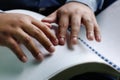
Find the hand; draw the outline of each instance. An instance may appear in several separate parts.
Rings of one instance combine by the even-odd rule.
[[[66,44],[65,43],[66,33],[69,25],[70,27],[71,25],[71,31],[70,40],[72,44],[77,44],[78,32],[79,34],[81,24],[84,24],[86,29],[86,35],[88,39],[88,40],[92,40],[96,39],[96,41],[100,42],[101,40],[100,32],[99,27],[97,23],[96,19],[92,10],[87,6],[81,3],[73,2],[69,2],[71,3],[68,3],[64,5],[50,15],[42,20],[44,22],[48,22],[50,23],[57,22],[57,23],[59,26],[58,35],[59,43],[62,45]]]
[[[55,50],[54,45],[57,45],[58,43],[58,41],[56,37],[51,31],[48,26],[47,26],[43,23],[42,22],[35,19],[27,15],[14,13],[0,13],[0,45],[6,46],[11,49],[22,62],[26,62],[27,61],[27,57],[23,52],[20,47],[19,44],[20,43],[24,44],[32,54],[37,60],[42,60],[43,58],[42,52],[35,46],[34,42],[33,42],[31,37],[32,37],[39,41],[49,52],[53,52]]]

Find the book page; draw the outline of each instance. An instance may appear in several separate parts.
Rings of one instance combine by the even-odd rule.
[[[87,48],[82,44],[80,43],[77,45],[73,47],[75,48],[71,49],[70,50],[69,45],[60,46],[56,46],[56,50],[53,54],[52,56],[46,57],[45,58],[42,62],[39,62],[35,61],[35,60],[29,51],[23,46],[22,47],[23,51],[24,49],[25,55],[26,53],[28,57],[28,61],[27,63],[23,63],[19,61],[12,51],[4,47],[0,47],[0,80],[47,80],[48,78],[49,77],[54,74],[54,75],[60,72],[61,71],[66,69],[70,67],[75,65],[84,63],[89,62],[99,62],[104,63],[104,61],[100,58],[97,55],[93,54],[93,52]],[[43,18],[45,16],[40,15],[40,14],[24,10],[12,10],[7,12],[16,13],[21,13],[30,15],[35,18],[39,20]],[[43,52],[46,53],[47,53],[44,49],[40,44],[36,42],[36,44],[40,49],[41,51],[43,48]]]
[[[98,52],[98,57],[99,55],[104,60],[110,65],[120,71],[120,13],[119,15],[120,11],[120,0],[117,0],[116,2],[102,12],[97,16],[97,20],[99,24],[101,32],[102,37],[102,41],[99,43],[98,43],[95,41],[92,42],[87,40],[85,36],[85,33],[86,35],[84,28],[82,34],[80,37],[84,40],[85,40],[87,44],[88,44]],[[84,36],[83,34],[84,32]],[[102,57],[101,56],[102,54]]]

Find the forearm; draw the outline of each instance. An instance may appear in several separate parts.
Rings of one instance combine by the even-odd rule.
[[[100,10],[102,7],[104,0],[66,0],[66,2],[79,2],[84,4],[88,6],[95,12],[98,10]]]

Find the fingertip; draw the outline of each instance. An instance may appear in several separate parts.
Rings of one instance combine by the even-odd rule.
[[[26,59],[28,58],[24,56],[21,58],[19,59],[24,63],[26,63],[28,59]]]
[[[60,45],[64,45],[65,43],[65,38],[64,37],[60,37],[59,39],[59,43]]]
[[[45,22],[51,23],[55,21],[54,19],[47,17],[44,18],[40,21]]]
[[[101,42],[101,36],[100,31],[96,31],[95,34],[95,38],[97,42]]]
[[[93,32],[89,32],[87,35],[88,40],[93,41],[94,39],[94,37]]]
[[[36,58],[38,61],[42,61],[44,58],[44,57],[40,52],[36,57]]]
[[[55,39],[53,42],[54,46],[57,46],[58,44],[58,39]]]
[[[97,42],[101,42],[101,36],[99,36],[101,35],[97,36],[96,40]]]
[[[52,53],[53,52],[55,51],[55,47],[53,45],[49,47],[48,51]]]
[[[71,42],[74,46],[75,45],[79,42],[78,41],[77,37],[72,37]]]
[[[101,42],[100,38],[98,41],[97,39],[97,42]]]

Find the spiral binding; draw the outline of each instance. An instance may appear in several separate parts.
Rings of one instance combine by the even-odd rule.
[[[88,48],[98,56],[106,62],[112,67],[118,71],[120,71],[120,67],[115,64],[111,61],[102,55],[96,50],[83,40],[80,38],[77,39],[79,40]]]

